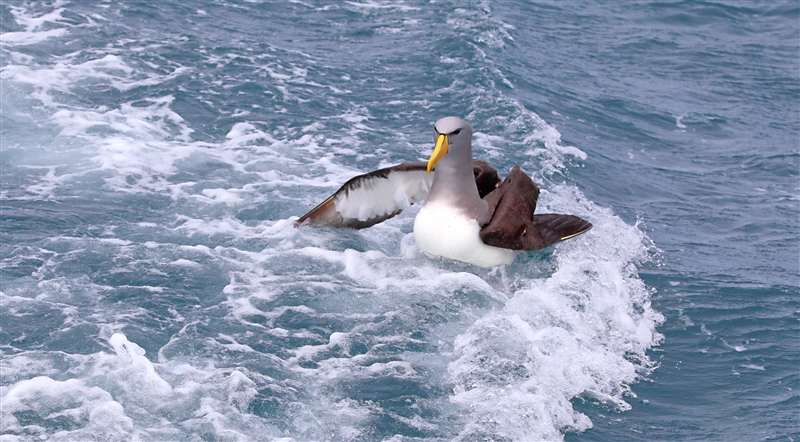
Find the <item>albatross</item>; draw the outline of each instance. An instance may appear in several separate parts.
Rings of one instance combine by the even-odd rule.
[[[350,179],[336,192],[295,222],[295,228],[305,223],[359,229],[367,228],[393,217],[420,200],[426,200],[415,218],[413,231],[417,247],[427,253],[484,267],[511,263],[521,251],[541,249],[584,233],[592,228],[592,223],[573,215],[559,214],[534,214],[539,192],[537,185],[516,165],[501,182],[496,170],[483,161],[472,161],[472,145],[473,127],[459,117],[445,117],[435,123],[435,149],[428,162],[411,162],[373,171]]]

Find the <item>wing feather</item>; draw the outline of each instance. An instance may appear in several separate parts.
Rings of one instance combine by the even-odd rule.
[[[538,186],[516,165],[503,182],[484,199],[496,204],[491,219],[480,231],[480,237],[485,244],[497,247],[515,250],[537,250],[584,233],[592,228],[592,223],[573,215],[557,214],[544,214],[534,215],[539,193]]]
[[[418,201],[426,198],[433,180],[433,175],[426,172],[427,164],[422,162],[412,162],[378,170],[351,178],[335,193],[295,222],[295,228],[306,222],[313,224],[325,224],[337,227],[346,227],[358,229],[366,228],[386,220],[398,214]]]

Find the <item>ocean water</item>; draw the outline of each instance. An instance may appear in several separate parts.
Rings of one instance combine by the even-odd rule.
[[[0,440],[275,440],[290,441],[569,440],[800,440],[800,5],[795,1],[658,2],[220,1],[3,1],[0,5],[0,234]],[[446,115],[459,115],[474,124],[474,153],[504,173],[519,163],[542,187],[539,210],[580,215],[595,224],[591,232],[542,251],[524,253],[508,267],[485,269],[428,256],[417,250],[411,232],[417,207],[366,231],[292,227],[292,222],[358,173],[406,161],[426,160],[433,147],[433,122]]]

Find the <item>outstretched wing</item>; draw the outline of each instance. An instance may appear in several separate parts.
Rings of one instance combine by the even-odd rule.
[[[354,177],[345,183],[340,189],[294,223],[295,227],[307,222],[311,224],[321,224],[359,229],[367,228],[393,217],[417,202],[426,198],[432,185],[435,168],[431,173],[427,173],[427,162],[409,162]],[[493,191],[501,183],[496,171],[484,161],[473,161],[473,172],[481,198]]]
[[[396,215],[427,196],[433,181],[433,174],[427,174],[427,162],[412,162],[378,170],[354,177],[348,181],[335,193],[295,222],[295,228],[306,222],[313,224],[322,224],[359,229],[370,227]]]
[[[538,198],[539,189],[528,176],[516,165],[506,178],[485,200],[491,204],[496,204],[491,220],[481,228],[480,237],[485,244],[497,247],[515,250],[537,250],[581,234],[592,228],[592,224],[574,215],[556,214],[533,215]]]

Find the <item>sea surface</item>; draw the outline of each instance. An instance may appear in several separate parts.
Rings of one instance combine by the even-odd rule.
[[[38,1],[4,0],[0,4],[0,441],[160,440],[165,441],[677,441],[800,441],[800,3],[793,1],[582,2],[475,1]],[[403,162],[426,160],[433,149],[433,122],[447,115],[462,116],[475,126],[474,153],[504,173],[519,164],[542,188],[538,211],[577,214],[595,224],[591,232],[541,251],[524,253],[510,266],[487,269],[429,256],[418,250],[411,232],[418,206],[369,230],[293,227],[292,223],[354,175]]]

